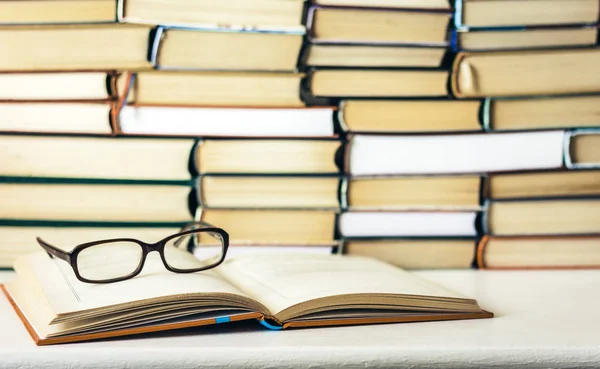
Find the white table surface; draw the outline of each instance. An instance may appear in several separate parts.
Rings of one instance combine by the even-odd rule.
[[[42,347],[36,347],[4,296],[0,296],[0,367],[37,368],[63,367],[76,368],[110,368],[114,367],[141,368],[284,368],[300,367],[323,368],[383,368],[392,367],[429,368],[472,368],[484,366],[519,368],[600,367],[600,271],[521,271],[517,272],[483,271],[422,271],[419,275],[477,299],[484,308],[497,314],[493,319],[310,329],[283,331],[267,331],[254,322],[206,328],[195,328],[182,333],[156,334],[138,338]],[[0,272],[0,282],[12,278],[12,272]]]

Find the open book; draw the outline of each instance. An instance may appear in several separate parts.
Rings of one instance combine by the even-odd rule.
[[[6,294],[37,344],[42,345],[72,342],[252,319],[257,319],[265,326],[272,329],[318,326],[486,318],[493,315],[481,309],[476,301],[421,279],[409,273],[373,259],[337,255],[275,254],[248,255],[232,258],[213,270],[189,274],[178,274],[167,271],[156,254],[150,254],[140,275],[129,280],[108,284],[88,284],[78,281],[68,264],[40,252],[20,257],[14,266],[18,276],[3,288]],[[182,252],[180,258],[194,257],[186,252]]]

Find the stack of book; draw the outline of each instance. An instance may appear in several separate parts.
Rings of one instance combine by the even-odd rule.
[[[68,250],[80,243],[98,239],[131,237],[153,242],[177,231],[182,224],[198,218],[228,229],[233,245],[319,245],[329,253],[333,245],[339,178],[335,155],[341,144],[333,129],[333,107],[306,109],[299,92],[303,75],[296,70],[306,28],[302,24],[305,1],[259,1],[246,4],[231,0],[218,2],[182,0],[170,3],[147,0],[90,0],[78,1],[2,1],[0,11],[0,89],[0,177],[0,266],[9,267],[18,255],[37,249],[34,237],[40,236]]]
[[[484,130],[495,132],[520,131],[516,135],[529,136],[529,151],[537,157],[537,163],[517,155],[522,164],[530,163],[525,172],[491,174],[485,178],[484,191],[486,202],[482,225],[483,236],[477,249],[477,265],[482,268],[564,268],[600,266],[600,172],[594,169],[600,162],[600,95],[600,76],[597,71],[600,51],[597,47],[599,2],[586,0],[566,1],[483,1],[463,0],[456,3],[456,42],[460,51],[455,59],[451,84],[455,96],[462,99],[484,98],[482,109]]]
[[[582,1],[576,3],[528,1],[466,1],[456,3],[455,28],[448,37],[454,49],[459,48],[451,69],[449,98],[436,98],[418,89],[403,95],[399,90],[389,95],[387,80],[398,89],[413,85],[410,79],[393,80],[391,72],[383,81],[368,77],[366,69],[360,83],[354,82],[355,88],[373,82],[373,94],[346,92],[340,86],[336,92],[342,99],[339,114],[340,122],[347,134],[345,170],[349,177],[344,187],[347,192],[346,210],[338,225],[346,253],[373,256],[406,268],[449,268],[470,267],[473,260],[478,267],[536,268],[543,267],[587,267],[600,265],[600,221],[597,215],[598,177],[595,171],[566,171],[594,167],[600,160],[599,110],[599,79],[596,67],[600,51],[595,48],[597,32],[598,3]],[[399,65],[395,72],[414,75],[416,80],[426,85],[425,65]],[[345,69],[332,71],[344,75],[349,80],[352,72]],[[355,97],[398,98],[394,100],[355,99]],[[361,67],[383,67],[365,62]],[[312,83],[319,82],[317,67]],[[312,35],[320,35],[317,22]],[[472,258],[475,242],[477,246],[477,258]],[[357,15],[365,9],[352,9]],[[388,9],[385,13],[391,16],[396,13]]]
[[[191,219],[189,204],[190,190],[190,176],[186,164],[194,140],[162,140],[135,138],[114,139],[107,137],[2,135],[0,139],[1,152],[0,215],[2,222],[0,229],[0,265],[7,267],[20,254],[37,250],[35,238],[39,236],[52,240],[65,249],[70,249],[78,244],[99,239],[131,237],[149,240],[158,240],[178,230],[180,226]]]
[[[448,2],[440,0],[423,3],[410,1],[318,0],[309,8],[307,17],[308,41],[303,58],[304,64],[310,68],[306,85],[308,102],[317,97],[322,101],[327,98],[354,97],[438,97],[447,95],[446,85],[449,70],[439,68],[444,64],[449,44],[447,36],[452,14]]]
[[[447,1],[415,2],[320,0],[309,9],[307,23],[309,36],[304,61],[309,69],[307,87],[309,100],[318,103],[325,101],[339,102],[338,117],[339,125],[346,138],[344,168],[346,176],[341,186],[341,198],[344,211],[338,219],[338,232],[344,254],[373,256],[406,268],[466,268],[471,265],[476,241],[475,219],[480,208],[480,176],[449,176],[450,170],[436,173],[423,166],[417,155],[401,152],[414,144],[419,147],[420,133],[481,130],[477,120],[478,103],[451,101],[448,97],[447,82],[449,75],[449,31],[453,13]],[[402,165],[402,161],[415,163],[416,171]]]
[[[154,0],[0,1],[0,82],[0,266],[10,266],[15,256],[35,248],[34,235],[68,248],[80,242],[119,235],[156,241],[194,218],[225,228],[231,235],[232,253],[268,250],[330,253],[333,249],[347,254],[373,256],[405,268],[532,267],[587,267],[600,265],[600,187],[596,168],[600,162],[600,48],[596,47],[599,6],[596,0],[491,0],[433,1],[391,0],[238,1],[182,0],[167,2]]]

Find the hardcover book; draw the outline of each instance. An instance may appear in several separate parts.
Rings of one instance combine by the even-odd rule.
[[[350,136],[346,147],[345,168],[348,173],[355,176],[475,173],[570,168],[597,168],[600,164],[600,131],[594,128],[569,131],[516,132],[432,135],[376,135],[358,134]]]
[[[230,243],[234,246],[293,246],[313,247],[318,246],[333,246],[339,244],[335,237],[335,227],[337,219],[337,210],[325,209],[261,209],[235,208],[225,209],[199,208],[196,212],[196,219],[211,224],[217,224],[227,230],[230,236]]]
[[[207,139],[199,141],[193,154],[195,170],[201,174],[228,173],[251,174],[337,174],[339,170],[339,156],[341,152],[342,142],[335,138],[330,139]]]
[[[444,46],[448,44],[447,35],[452,14],[446,10],[420,10],[412,9],[408,11],[401,9],[379,8],[332,7],[314,6],[309,9],[307,23],[309,31],[309,41],[316,43],[340,43],[355,44],[439,46]]]
[[[116,82],[118,73],[114,71],[89,71],[53,72],[0,72],[0,101],[86,101],[103,101],[116,100],[118,96],[117,86]]]
[[[405,269],[464,269],[471,268],[474,258],[474,253],[476,242],[475,238],[385,238],[363,239],[344,239],[342,251],[347,255],[354,255],[374,258]]]
[[[365,100],[352,99],[341,101],[337,112],[337,116],[343,131],[354,133],[411,133],[481,131],[480,112],[483,103],[478,100],[438,100],[434,99],[388,100]]]
[[[538,171],[519,173],[512,173],[492,174],[485,178],[484,183],[485,198],[500,200],[527,198],[531,199],[536,198],[542,199],[547,198],[586,197],[600,196],[600,171],[596,170],[560,170],[556,171]]]
[[[246,175],[225,174],[221,175],[202,175],[197,180],[197,195],[199,205],[210,208],[287,208],[340,209],[340,189],[342,180],[339,176],[297,175]]]
[[[495,98],[454,100],[444,99],[378,100],[360,100],[356,99],[342,100],[337,111],[337,116],[342,129],[350,133],[413,133],[445,132],[510,131],[541,130],[577,128],[594,128],[600,126],[600,94],[581,94],[575,95]]]
[[[365,135],[359,134],[351,136],[346,147],[345,168],[352,175],[438,174],[461,173],[476,173],[515,170],[528,170],[540,168],[560,168],[563,164],[563,148],[565,137],[564,131],[549,131],[547,132],[528,132],[491,134],[487,133],[472,134],[406,135],[399,136],[383,135]]]
[[[6,0],[0,2],[0,24],[5,25],[34,24],[72,24],[111,23],[116,21],[118,2],[117,0],[79,0],[75,1],[65,0],[29,0],[25,1],[17,0]]]
[[[166,71],[140,71],[132,75],[122,75],[118,83],[124,91],[128,91],[127,103],[138,105],[204,106],[237,107],[302,107],[306,104],[300,99],[301,81],[305,76],[300,73],[235,72],[218,72],[206,71],[202,72]]]
[[[494,315],[484,310],[473,300],[384,263],[368,258],[333,255],[252,255],[233,258],[211,271],[187,274],[176,274],[167,271],[158,259],[147,260],[141,275],[126,281],[98,286],[80,282],[67,264],[40,252],[21,257],[14,265],[18,277],[2,288],[37,345],[45,345],[89,340],[253,319],[274,330],[307,327],[465,319],[489,318]],[[196,259],[190,254],[183,251],[177,257]]]
[[[232,137],[334,137],[334,108],[330,107],[296,108],[251,108],[229,107],[184,107],[149,105],[125,105],[119,112],[117,132],[126,135],[171,136],[197,136],[208,137],[213,136]]]
[[[312,43],[306,45],[306,50],[302,57],[305,65],[313,67],[369,67],[392,68],[440,68],[445,60],[447,49],[446,47],[423,47],[388,45],[338,44],[328,44]]]
[[[480,197],[482,184],[481,177],[472,175],[440,176],[428,175],[430,176],[391,176],[357,177],[346,179],[342,187],[347,189],[342,199],[348,209],[361,211],[370,210],[474,210],[480,210],[481,195]]]
[[[73,134],[102,135],[112,135],[115,124],[116,106],[111,102],[58,102],[0,102],[0,132],[19,133]]]
[[[547,236],[501,236],[484,236],[479,243],[477,249],[477,266],[481,269],[501,269],[505,270],[516,269],[579,269],[600,268],[600,235]]]
[[[505,28],[535,25],[552,25],[585,24],[597,23],[600,10],[600,4],[595,0],[457,0],[455,4],[456,11],[455,18],[456,29],[493,28]]]
[[[491,201],[487,204],[483,221],[483,226],[485,233],[495,236],[528,236],[555,235],[600,234],[600,197],[582,198],[536,199],[500,200]]]
[[[562,27],[537,27],[518,29],[481,30],[463,31],[456,31],[454,35],[454,48],[458,50],[473,51],[511,50],[528,49],[555,48],[562,47],[576,47],[593,46],[597,44],[598,32],[597,25],[590,26]]]
[[[421,9],[444,10],[451,10],[450,2],[447,0],[312,0],[314,4],[325,6],[336,6],[359,7],[371,7],[397,9]]]
[[[9,71],[56,71],[110,69],[147,69],[153,67],[148,58],[150,40],[151,26],[143,25],[115,24],[79,24],[75,25],[13,26],[0,26],[0,54],[10,56],[0,60],[0,70]]]
[[[447,84],[449,74],[448,70],[422,70],[372,69],[315,69],[310,72],[307,78],[307,91],[310,96],[317,97],[377,97],[381,98],[398,97],[442,97],[448,95]]]
[[[157,183],[151,184],[140,184],[129,182],[112,182],[86,183],[80,180],[58,181],[45,181],[35,180],[35,182],[9,181],[2,179],[0,183],[0,219],[22,220],[66,221],[156,223],[184,223],[191,220],[190,206],[191,190],[188,182],[177,185]]]
[[[462,52],[457,55],[454,61],[451,79],[451,86],[454,96],[461,98],[496,97],[503,96],[524,96],[591,93],[600,92],[600,76],[597,72],[597,66],[600,62],[600,48],[590,48],[543,50],[513,51],[482,52],[474,53]]]
[[[164,139],[97,137],[87,137],[6,135],[0,137],[0,176],[28,178],[32,177],[45,178],[76,178],[100,181],[109,180],[191,182],[191,177],[188,165],[195,141],[191,139]]]
[[[342,237],[349,238],[382,238],[431,237],[475,237],[477,233],[477,221],[479,213],[475,211],[410,211],[402,212],[382,211],[360,212],[353,211],[341,213],[338,225],[338,230]]]
[[[485,98],[482,107],[482,123],[485,130],[492,131],[539,130],[562,128],[592,128],[600,126],[600,95],[594,94],[547,96],[512,98]]]
[[[284,1],[266,0],[241,1],[237,0],[220,0],[216,2],[212,0],[171,0],[167,2],[160,0],[118,0],[118,20],[124,22],[193,27],[201,26],[206,27],[226,27],[234,29],[260,29],[265,30],[286,28],[291,30],[302,28],[302,18],[305,0],[288,0]]]
[[[158,69],[223,70],[268,71],[282,71],[295,72],[303,41],[304,30],[300,29],[292,33],[284,30],[261,31],[253,30],[232,31],[228,28],[188,28],[166,27],[157,27],[154,34],[150,54],[150,60]]]

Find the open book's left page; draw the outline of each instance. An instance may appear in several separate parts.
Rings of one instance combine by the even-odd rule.
[[[117,283],[101,284],[90,284],[79,281],[68,264],[63,261],[50,258],[47,254],[41,252],[24,256],[16,262],[15,267],[18,278],[5,286],[13,298],[36,324],[51,327],[39,333],[58,334],[75,334],[81,332],[116,329],[134,325],[147,324],[170,319],[182,318],[205,313],[217,313],[221,315],[236,314],[244,312],[262,312],[263,307],[214,273],[209,271],[189,274],[178,274],[167,271],[157,255],[149,254],[142,273],[134,278]]]

